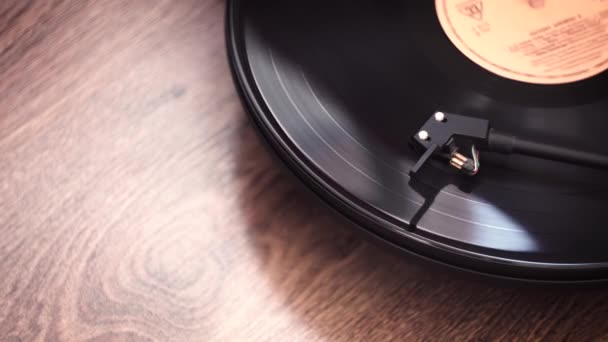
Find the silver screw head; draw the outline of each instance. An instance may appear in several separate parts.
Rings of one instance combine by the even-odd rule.
[[[429,133],[428,132],[423,130],[418,133],[418,138],[421,140],[425,141],[429,139],[430,137]]]
[[[444,113],[442,112],[436,112],[434,116],[436,121],[441,122],[445,121],[446,118]]]

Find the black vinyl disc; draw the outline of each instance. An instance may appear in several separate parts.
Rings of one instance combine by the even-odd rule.
[[[488,71],[465,57],[446,36],[437,17],[434,1],[374,0],[345,1],[293,0],[234,1],[228,1],[227,28],[228,50],[236,82],[245,104],[263,136],[286,164],[323,199],[368,232],[384,241],[405,251],[460,268],[497,276],[537,281],[563,282],[600,281],[608,279],[608,172],[523,156],[483,154],[482,171],[475,177],[465,177],[452,171],[445,163],[433,160],[417,178],[410,178],[409,170],[421,155],[408,146],[409,139],[434,112],[438,110],[489,119],[493,125],[522,137],[608,154],[608,72],[575,83],[543,85],[514,81]]]

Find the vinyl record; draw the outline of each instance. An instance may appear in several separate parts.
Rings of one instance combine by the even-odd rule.
[[[492,125],[528,138],[608,154],[608,75],[598,55],[607,52],[606,40],[601,43],[594,69],[577,64],[581,73],[549,73],[541,74],[503,67],[475,49],[466,50],[466,37],[459,43],[447,29],[439,5],[455,1],[339,0],[328,3],[320,0],[266,1],[228,1],[227,30],[228,48],[235,79],[245,104],[262,135],[283,160],[320,197],[372,235],[398,248],[451,266],[497,276],[537,281],[574,282],[608,280],[608,171],[516,155],[483,154],[483,167],[476,177],[462,177],[441,161],[432,161],[418,177],[411,178],[408,172],[421,155],[409,147],[410,138],[436,110],[489,119]],[[492,10],[491,1],[459,1],[470,7],[454,7],[452,12],[461,14],[482,31]],[[608,12],[593,16],[594,34],[584,39],[605,39]],[[545,27],[534,33],[554,45]],[[524,41],[510,51],[527,48]],[[566,20],[554,26],[570,24]]]

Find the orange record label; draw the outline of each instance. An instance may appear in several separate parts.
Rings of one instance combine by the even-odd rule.
[[[436,9],[440,23],[447,36],[456,47],[471,60],[486,69],[500,76],[514,80],[537,84],[562,84],[580,81],[594,76],[608,70],[608,0],[436,0]]]

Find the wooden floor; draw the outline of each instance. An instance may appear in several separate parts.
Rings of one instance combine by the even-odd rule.
[[[547,290],[540,288],[515,288],[448,273],[417,261],[389,254],[354,235],[347,225],[304,190],[269,157],[246,118],[231,81],[223,41],[223,0],[2,0],[0,10],[0,341],[246,341],[521,340],[608,340],[608,290]]]

